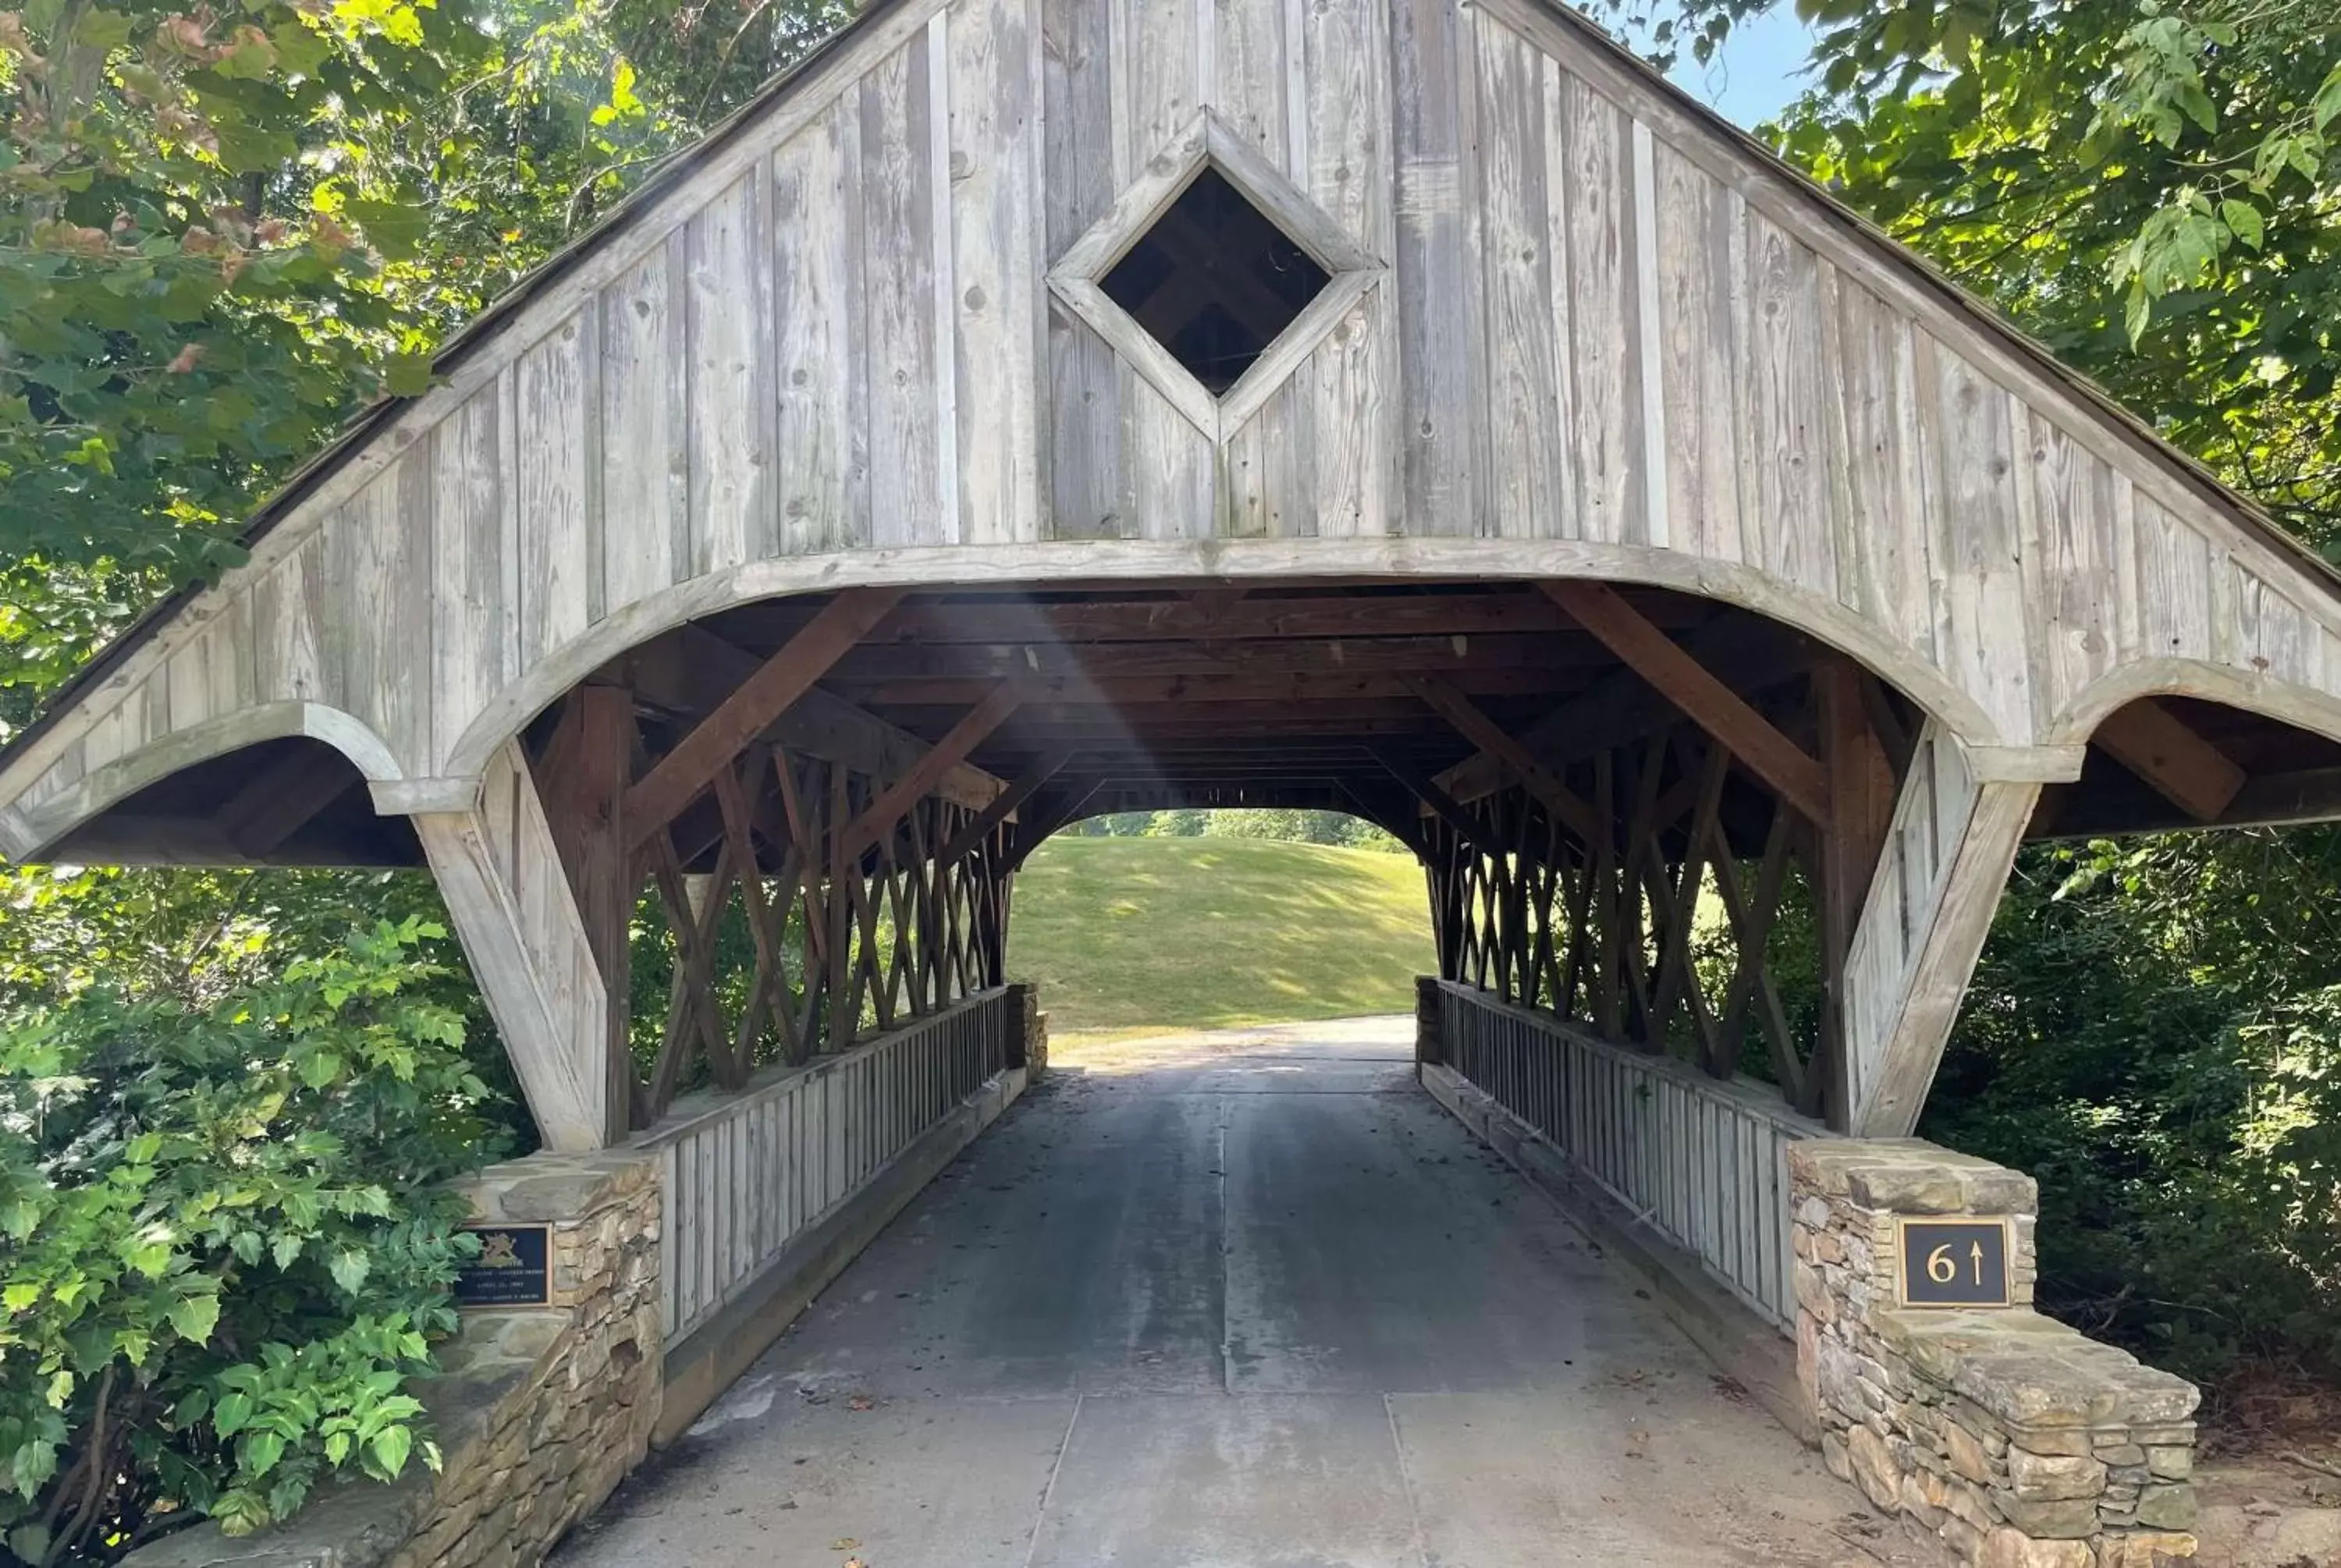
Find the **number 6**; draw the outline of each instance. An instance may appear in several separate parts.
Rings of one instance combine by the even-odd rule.
[[[1946,1244],[1932,1250],[1928,1255],[1926,1266],[1928,1278],[1938,1284],[1949,1284],[1957,1278],[1956,1261],[1949,1255],[1951,1244]]]

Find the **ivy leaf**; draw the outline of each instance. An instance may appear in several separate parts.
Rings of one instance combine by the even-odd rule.
[[[233,1392],[222,1396],[212,1414],[212,1424],[215,1432],[224,1438],[232,1436],[243,1429],[251,1414],[252,1401],[248,1395],[241,1392]]]
[[[353,198],[344,203],[344,213],[360,225],[370,243],[392,260],[410,260],[416,256],[430,228],[429,213],[418,203]]]
[[[2320,134],[2329,128],[2336,119],[2341,119],[2341,64],[2337,64],[2325,79],[2313,98],[2311,106],[2312,123]]]
[[[333,1278],[344,1290],[354,1295],[358,1293],[370,1271],[370,1259],[364,1252],[354,1248],[336,1253],[329,1266]]]
[[[173,1252],[172,1243],[167,1234],[157,1236],[152,1231],[124,1247],[123,1257],[125,1264],[148,1278],[159,1278],[167,1270]]]
[[[386,1476],[394,1477],[399,1474],[411,1452],[412,1435],[408,1428],[397,1424],[384,1428],[374,1435],[370,1444],[370,1450],[375,1463]]]
[[[173,1305],[168,1315],[172,1325],[182,1337],[193,1344],[201,1345],[208,1342],[217,1324],[220,1314],[220,1301],[216,1295],[205,1293],[183,1297]]]
[[[258,1429],[253,1431],[245,1437],[240,1454],[243,1467],[251,1476],[264,1476],[277,1463],[284,1449],[284,1439],[274,1431]]]
[[[74,27],[73,36],[75,43],[93,49],[110,52],[129,44],[132,31],[132,18],[125,13],[93,6],[81,14]]]

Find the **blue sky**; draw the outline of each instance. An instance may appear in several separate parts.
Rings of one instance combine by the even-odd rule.
[[[1703,67],[1686,57],[1671,74],[1679,84],[1743,127],[1751,127],[1778,112],[1798,96],[1805,85],[1800,74],[1813,42],[1812,32],[1798,19],[1792,0],[1779,0],[1771,10],[1734,28],[1714,61]]]

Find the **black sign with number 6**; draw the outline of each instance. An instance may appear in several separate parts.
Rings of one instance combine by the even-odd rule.
[[[2011,1305],[2008,1227],[2006,1220],[1948,1221],[1906,1219],[1901,1222],[1900,1304],[1908,1306],[2006,1306]]]

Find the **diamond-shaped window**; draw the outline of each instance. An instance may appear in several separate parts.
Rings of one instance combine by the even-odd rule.
[[[1222,444],[1249,422],[1371,292],[1385,267],[1248,139],[1206,108],[1145,162],[1109,210],[1060,256],[1048,275],[1056,298],[1207,438]]]
[[[1330,273],[1217,169],[1207,164],[1101,281],[1102,290],[1215,395],[1225,393],[1331,281]]]

